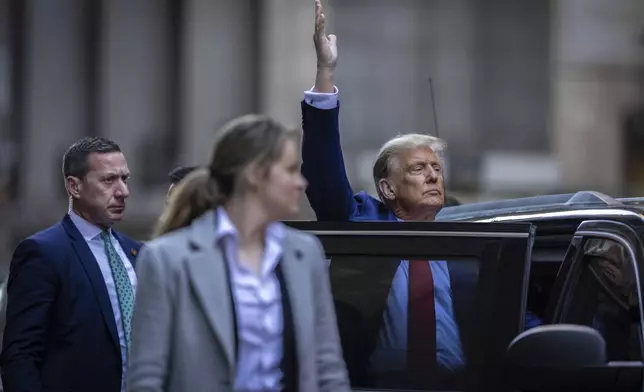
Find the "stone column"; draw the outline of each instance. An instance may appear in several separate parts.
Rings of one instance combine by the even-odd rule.
[[[21,185],[21,203],[26,207],[21,218],[21,224],[31,220],[40,227],[59,218],[64,213],[67,204],[61,171],[63,153],[70,144],[86,133],[87,115],[87,79],[86,54],[84,42],[84,16],[85,0],[66,0],[50,1],[26,0],[27,28],[25,85],[25,114],[23,136]]]
[[[128,221],[135,215],[157,216],[163,205],[166,186],[161,176],[158,186],[144,186],[142,180],[147,171],[155,170],[162,171],[168,167],[163,160],[174,158],[163,153],[170,122],[169,100],[170,84],[170,45],[171,35],[168,12],[168,0],[103,0],[102,4],[101,23],[99,110],[99,128],[96,132],[118,143],[126,156],[132,176],[128,214]]]
[[[226,122],[240,115],[257,110],[256,59],[256,38],[255,34],[256,0],[186,0],[184,4],[182,71],[182,142],[180,160],[183,164],[203,164],[209,160],[216,130]]]
[[[622,153],[623,149],[622,128],[623,116],[639,101],[638,69],[643,63],[641,51],[637,44],[637,35],[642,29],[643,11],[639,0],[559,0],[551,2],[554,10],[552,45],[554,51],[553,82],[552,133],[553,147],[561,168],[562,186],[571,190],[588,189],[592,188],[613,195],[618,195],[622,192],[623,182]]]
[[[286,0],[273,0],[262,4],[261,22],[262,30],[260,34],[260,78],[261,92],[260,107],[262,112],[272,116],[289,126],[301,126],[301,112],[299,103],[303,98],[303,91],[310,88],[314,82],[316,66],[316,57],[312,39],[314,28],[314,5],[312,1]],[[331,25],[328,29],[329,33],[333,33],[333,17],[331,13],[331,6],[325,0],[325,12]]]
[[[312,39],[313,35],[315,14],[313,1],[283,0],[272,0],[262,3],[260,42],[260,104],[261,112],[270,115],[290,127],[301,127],[301,115],[300,102],[303,98],[303,92],[314,85],[316,66],[316,57]],[[300,219],[314,219],[315,216],[304,194],[300,202],[301,210]],[[332,6],[325,0],[325,13],[329,22],[328,33],[334,33]]]
[[[475,1],[466,0],[446,1],[422,1],[417,2],[416,34],[419,38],[415,46],[418,54],[417,67],[410,90],[415,95],[411,96],[418,122],[418,129],[408,130],[400,130],[400,132],[421,132],[436,135],[434,120],[435,114],[438,124],[439,136],[448,142],[445,172],[448,188],[460,187],[464,184],[475,184],[478,174],[476,160],[478,155],[476,139],[477,135],[475,90],[476,82],[476,66]],[[432,99],[428,78],[432,77],[436,113],[433,112]]]

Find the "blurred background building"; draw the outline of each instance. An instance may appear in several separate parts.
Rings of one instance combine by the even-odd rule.
[[[336,75],[342,102],[342,136],[347,170],[355,188],[373,189],[370,173],[373,157],[380,145],[395,134],[409,132],[437,133],[448,141],[448,182],[452,193],[467,201],[584,189],[598,190],[614,196],[644,194],[644,39],[644,2],[636,0],[326,0],[330,32],[339,35],[340,59]],[[67,207],[61,175],[61,156],[68,145],[84,135],[101,135],[117,141],[125,151],[133,177],[125,230],[144,240],[163,206],[168,171],[177,164],[198,164],[208,160],[215,130],[227,120],[248,112],[265,112],[292,126],[299,126],[301,93],[312,86],[316,64],[312,41],[314,13],[311,0],[0,0],[0,257],[5,265],[17,240],[60,219]],[[301,218],[314,217],[307,205]]]

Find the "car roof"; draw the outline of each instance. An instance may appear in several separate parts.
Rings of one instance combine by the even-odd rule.
[[[437,216],[437,220],[459,221],[464,220],[470,221],[496,217],[505,217],[508,221],[513,216],[529,214],[550,213],[570,211],[579,211],[579,215],[585,215],[592,210],[600,209],[604,211],[611,209],[627,210],[638,213],[644,212],[644,198],[615,198],[596,191],[581,191],[574,193],[547,195],[473,203],[443,208]]]

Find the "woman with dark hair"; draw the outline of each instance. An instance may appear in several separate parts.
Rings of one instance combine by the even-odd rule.
[[[233,121],[220,130],[209,167],[193,171],[177,187],[156,227],[153,240],[145,246],[138,259],[137,270],[139,281],[134,315],[127,387],[130,392],[272,391],[333,392],[350,390],[347,374],[340,347],[326,261],[322,247],[315,237],[289,228],[278,221],[298,213],[300,195],[307,185],[300,173],[299,132],[289,130],[265,116],[249,115]]]

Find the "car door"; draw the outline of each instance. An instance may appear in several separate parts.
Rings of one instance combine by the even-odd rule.
[[[290,222],[291,226],[316,235],[320,240],[330,261],[329,271],[343,353],[353,388],[357,391],[378,390],[420,390],[499,391],[500,369],[506,347],[515,336],[523,330],[531,249],[534,237],[534,226],[526,223],[386,222]],[[409,369],[410,354],[418,355],[424,342],[414,342],[405,321],[425,311],[411,305],[408,296],[413,296],[409,284],[410,271],[420,263],[428,263],[433,272],[436,330],[436,351],[421,352],[429,361],[426,368]]]
[[[553,290],[549,308],[549,320],[554,323],[586,325],[596,329],[602,336],[606,343],[607,365],[602,369],[598,369],[601,378],[593,381],[593,385],[598,388],[601,383],[603,390],[616,390],[631,391],[642,390],[642,361],[644,349],[642,298],[642,284],[644,278],[642,264],[644,256],[641,240],[627,224],[615,221],[598,220],[583,222],[577,230],[565,258]]]

